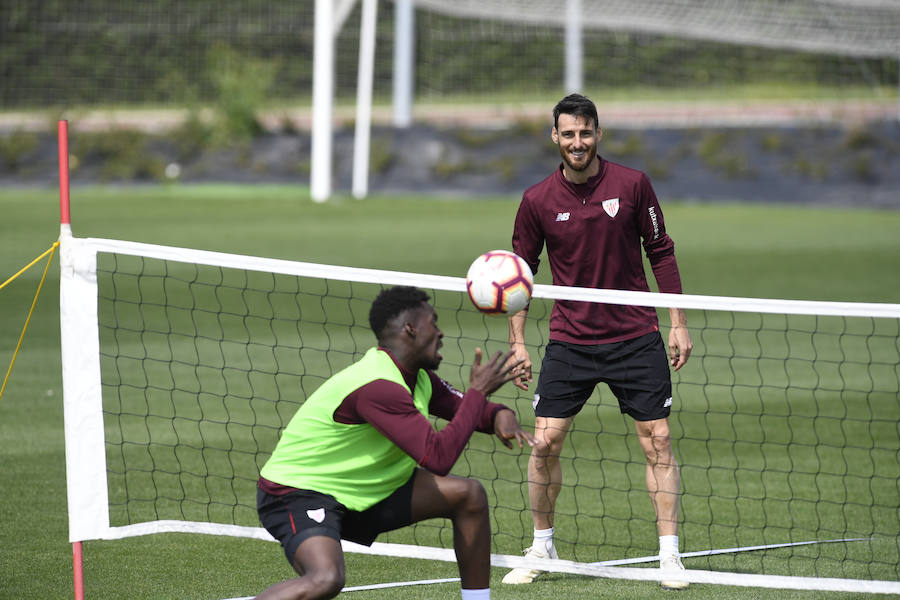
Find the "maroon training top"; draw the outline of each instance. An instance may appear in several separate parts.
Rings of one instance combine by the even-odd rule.
[[[512,241],[513,251],[525,259],[536,274],[542,247],[546,245],[554,285],[637,291],[650,291],[644,271],[641,253],[642,242],[660,292],[681,293],[682,289],[672,240],[666,233],[661,207],[648,178],[643,172],[604,160],[598,156],[601,171],[584,184],[572,184],[563,176],[563,165],[547,178],[526,190],[516,216]],[[550,339],[580,344],[597,344],[631,339],[659,329],[655,308],[556,300],[550,322]]]
[[[508,407],[501,404],[489,402],[481,392],[471,388],[464,394],[431,371],[426,371],[431,379],[432,393],[429,408],[430,414],[450,421],[442,430],[436,431],[429,420],[416,408],[409,390],[415,388],[417,376],[397,364],[409,389],[388,380],[378,379],[359,388],[347,396],[334,413],[335,422],[347,424],[369,423],[415,460],[418,465],[439,475],[447,475],[467,444],[474,430],[493,434],[493,419],[497,412]],[[266,492],[278,495],[290,492],[290,488],[269,481],[261,477],[258,485]]]

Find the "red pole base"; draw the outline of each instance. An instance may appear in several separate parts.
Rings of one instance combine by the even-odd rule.
[[[74,596],[75,600],[84,600],[83,560],[82,542],[73,542],[73,570]]]

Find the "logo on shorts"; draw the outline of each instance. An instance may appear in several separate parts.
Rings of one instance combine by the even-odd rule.
[[[323,523],[325,516],[325,508],[318,508],[320,509],[307,510],[307,516],[312,520],[318,523]]]
[[[540,400],[540,394],[537,394],[537,392],[534,396],[533,405],[533,409],[537,409],[536,408]]]
[[[669,398],[665,400],[663,407],[666,408],[670,407],[671,406],[673,402],[673,398],[671,397],[669,397]]]

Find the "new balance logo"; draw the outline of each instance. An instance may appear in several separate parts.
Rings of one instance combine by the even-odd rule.
[[[670,397],[664,401],[664,407],[669,407],[671,406],[673,402],[673,399],[674,398]]]
[[[570,212],[565,212],[563,213],[558,213],[556,219],[557,222],[568,221],[570,216]]]

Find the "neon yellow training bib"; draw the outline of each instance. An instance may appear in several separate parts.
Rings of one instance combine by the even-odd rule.
[[[263,477],[278,484],[332,495],[349,509],[359,511],[365,510],[387,497],[408,480],[417,464],[413,459],[369,424],[343,424],[334,421],[333,413],[349,394],[372,381],[383,379],[397,383],[408,389],[399,369],[387,352],[372,347],[360,360],[331,377],[306,400],[286,427],[272,455],[260,472]],[[431,397],[431,381],[426,371],[419,369],[415,390],[411,392],[416,408],[427,417]]]

